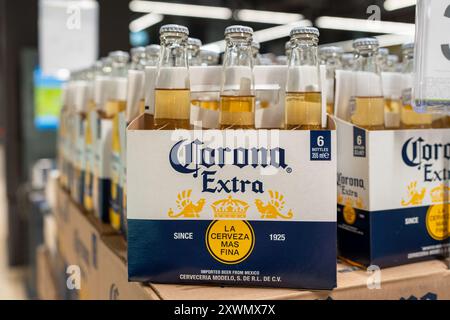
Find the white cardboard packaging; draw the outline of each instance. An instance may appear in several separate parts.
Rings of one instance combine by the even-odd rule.
[[[335,249],[336,141],[334,129],[315,131],[249,130],[206,130],[200,131],[180,130],[146,130],[145,124],[149,115],[144,114],[132,122],[127,129],[127,173],[128,269],[130,281],[150,281],[156,283],[185,283],[326,289],[334,288],[336,279]],[[198,152],[204,155],[204,162],[200,161]],[[256,149],[261,153],[259,159],[254,153]],[[225,151],[222,162],[220,153]]]

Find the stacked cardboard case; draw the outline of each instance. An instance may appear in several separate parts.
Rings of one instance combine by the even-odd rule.
[[[337,262],[337,288],[330,290],[303,290],[275,288],[227,287],[178,284],[159,284],[153,283],[146,285],[134,282],[128,282],[127,269],[127,242],[107,225],[99,223],[97,219],[80,208],[70,197],[68,193],[56,184],[56,188],[50,196],[58,201],[51,207],[56,224],[55,241],[48,241],[38,250],[38,293],[40,299],[91,299],[114,300],[139,299],[152,300],[213,299],[224,300],[255,299],[259,300],[280,299],[294,299],[298,300],[313,299],[388,299],[423,300],[450,299],[448,288],[450,281],[450,274],[444,261],[434,260],[385,269],[381,271],[373,270],[369,273],[364,269]]]

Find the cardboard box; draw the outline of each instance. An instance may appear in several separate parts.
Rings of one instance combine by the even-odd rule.
[[[450,272],[443,261],[433,260],[407,265],[383,269],[378,273],[368,272],[362,269],[341,263],[337,265],[337,288],[331,291],[306,291],[287,289],[250,288],[216,287],[193,286],[187,285],[152,284],[152,287],[161,299],[170,300],[298,300],[323,300],[327,299],[340,300],[445,300],[450,299]]]
[[[386,267],[431,259],[448,254],[450,229],[449,219],[448,180],[450,173],[450,129],[427,129],[367,131],[337,118],[338,146],[338,236],[339,253],[342,257],[360,265]]]
[[[450,272],[445,261],[435,260],[378,270],[373,268],[370,272],[363,269],[342,263],[337,265],[337,288],[331,291],[311,291],[287,289],[257,288],[246,288],[188,285],[153,284],[149,286],[127,281],[127,275],[126,256],[127,248],[125,240],[121,237],[116,235],[101,235],[99,230],[106,229],[105,225],[99,224],[95,218],[84,214],[69,200],[68,205],[72,224],[62,231],[71,235],[82,227],[85,232],[78,231],[78,247],[88,250],[70,250],[71,243],[62,246],[64,255],[71,258],[59,258],[55,263],[58,267],[52,269],[57,279],[57,290],[60,296],[66,299],[83,298],[88,297],[92,299],[177,299],[191,299],[236,300],[255,299],[259,300],[282,299],[421,299],[450,299]],[[88,278],[97,277],[96,281],[88,283],[89,294],[75,290],[68,290],[66,286],[67,274],[67,266],[75,263],[68,261],[81,261],[80,266],[82,270],[82,286],[86,284]],[[84,257],[93,257],[96,251],[97,269],[88,266],[84,260],[93,261],[92,259],[81,259],[78,252],[85,252]],[[93,233],[97,239],[97,251],[91,250],[94,246],[88,245]],[[58,199],[70,198],[65,191],[60,191]],[[69,242],[72,237],[68,236],[64,240]],[[39,270],[51,270],[50,266]],[[61,229],[57,229],[61,240]],[[71,225],[73,230],[67,231]]]
[[[331,120],[330,129],[317,131],[259,130],[205,130],[201,133],[187,130],[147,130],[148,115],[144,114],[129,125],[127,133],[127,166],[128,268],[130,280],[163,283],[194,283],[251,286],[329,289],[335,287],[336,235],[335,210],[336,184],[336,133]],[[197,160],[197,152],[209,152],[219,154],[221,150],[229,150],[222,163],[219,156],[206,165]],[[255,149],[266,156],[250,156],[237,160],[238,156]]]
[[[141,299],[157,299],[152,289],[139,283],[128,283],[126,256],[126,241],[108,224],[101,223],[96,217],[83,211],[81,207],[75,203],[65,191],[59,188],[57,197],[58,209],[55,215],[57,217],[59,250],[64,259],[63,277],[67,278],[70,274],[65,274],[68,266],[79,266],[81,273],[81,288],[77,294],[80,299],[118,299],[122,300]],[[76,296],[71,290],[67,290],[71,295],[70,299]]]
[[[80,299],[98,299],[98,294],[99,269],[98,254],[98,244],[103,234],[114,234],[115,232],[109,225],[102,223],[95,217],[91,214],[86,214],[79,205],[76,204],[64,190],[59,189],[58,200],[59,208],[55,214],[58,227],[58,246],[60,252],[68,266],[72,266],[79,267],[81,275],[81,287],[79,293]]]
[[[120,236],[106,236],[99,242],[98,251],[99,269],[102,270],[99,275],[99,294],[98,299],[105,300],[155,300],[159,299],[151,287],[135,282],[128,282],[128,276],[126,260],[126,255],[127,249],[125,240]]]
[[[57,300],[61,298],[58,294],[57,282],[55,278],[54,269],[53,265],[51,264],[49,252],[45,246],[41,245],[37,250],[36,258],[37,260],[36,267],[37,265],[37,288],[38,298],[42,300]]]

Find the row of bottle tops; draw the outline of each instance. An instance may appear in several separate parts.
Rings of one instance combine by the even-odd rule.
[[[395,70],[385,68],[393,62],[385,48],[379,49],[377,38],[363,38],[354,40],[353,60],[351,64],[339,47],[326,47],[318,49],[319,30],[313,27],[299,27],[291,29],[289,45],[285,47],[288,61],[288,66],[258,66],[256,62],[258,55],[252,37],[253,29],[243,26],[230,26],[225,31],[226,47],[222,66],[212,66],[217,63],[188,63],[195,60],[201,62],[201,42],[196,39],[188,38],[188,28],[177,25],[164,25],[160,31],[160,46],[153,45],[146,48],[134,48],[131,53],[132,58],[130,63],[128,53],[121,51],[112,52],[108,57],[97,62],[92,68],[75,73],[67,85],[64,104],[77,112],[86,112],[89,105],[101,110],[108,100],[133,102],[127,106],[129,121],[139,114],[137,107],[140,103],[154,109],[154,90],[183,90],[189,92],[206,92],[215,93],[219,96],[255,96],[255,92],[268,91],[275,93],[291,94],[320,93],[323,87],[327,87],[326,100],[327,104],[332,104],[334,100],[334,82],[336,71],[349,69],[357,75],[355,96],[383,97],[380,71],[393,75]],[[404,53],[403,72],[409,76],[412,71],[411,64],[413,56],[414,44],[407,44],[403,46]],[[391,79],[385,83],[397,84],[402,83]],[[321,79],[320,68],[324,69],[326,76]],[[208,61],[213,61],[209,55]],[[327,59],[321,59],[326,55]]]
[[[161,50],[161,45],[153,44],[146,47],[135,47],[131,49],[129,53],[122,51],[113,51],[106,57],[102,58],[89,68],[72,73],[71,80],[89,80],[100,75],[125,76],[128,69],[143,70],[147,66],[157,66],[160,60]],[[328,69],[333,70],[339,69],[346,70],[353,70],[358,56],[357,51],[349,52],[344,52],[343,48],[336,46],[324,46],[318,47],[317,58],[320,64],[326,65]],[[377,48],[376,53],[376,61],[380,72],[404,72],[411,61],[414,47],[413,43],[409,43],[402,46],[402,60],[400,61],[399,56],[390,53],[388,48]],[[189,37],[185,46],[187,63],[190,67],[195,66],[212,66],[219,65],[221,53],[201,48],[202,42],[198,39]],[[289,39],[285,46],[285,55],[278,56],[272,53],[265,53],[261,54],[259,51],[260,47],[259,43],[252,41],[250,45],[253,65],[288,65],[292,50],[295,45]]]

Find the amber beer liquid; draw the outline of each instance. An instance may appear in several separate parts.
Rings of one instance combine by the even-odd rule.
[[[355,105],[353,114],[351,118],[352,123],[356,125],[364,128],[368,130],[381,130],[385,129],[384,122],[384,110],[385,104],[383,96],[375,97],[355,97],[354,105]]]
[[[432,124],[432,114],[417,113],[411,105],[411,104],[407,103],[402,106],[401,111],[401,127],[405,129],[417,129],[430,128]]]
[[[326,106],[327,110],[327,113],[330,114],[334,114],[334,102],[327,102]]]
[[[322,111],[321,100],[321,92],[286,92],[286,99],[285,112],[286,122],[285,120],[287,130],[317,130],[321,129],[321,115]]]
[[[248,96],[231,96],[221,95],[220,100],[221,105],[220,122],[220,129],[254,129],[254,115],[255,97],[250,95]]]
[[[190,89],[155,89],[155,106],[154,121],[155,129],[173,130],[176,129],[190,129],[189,113],[190,109]]]
[[[216,111],[219,110],[220,105],[220,101],[214,100],[207,100],[193,99],[195,100],[191,100],[191,104],[200,108]]]

